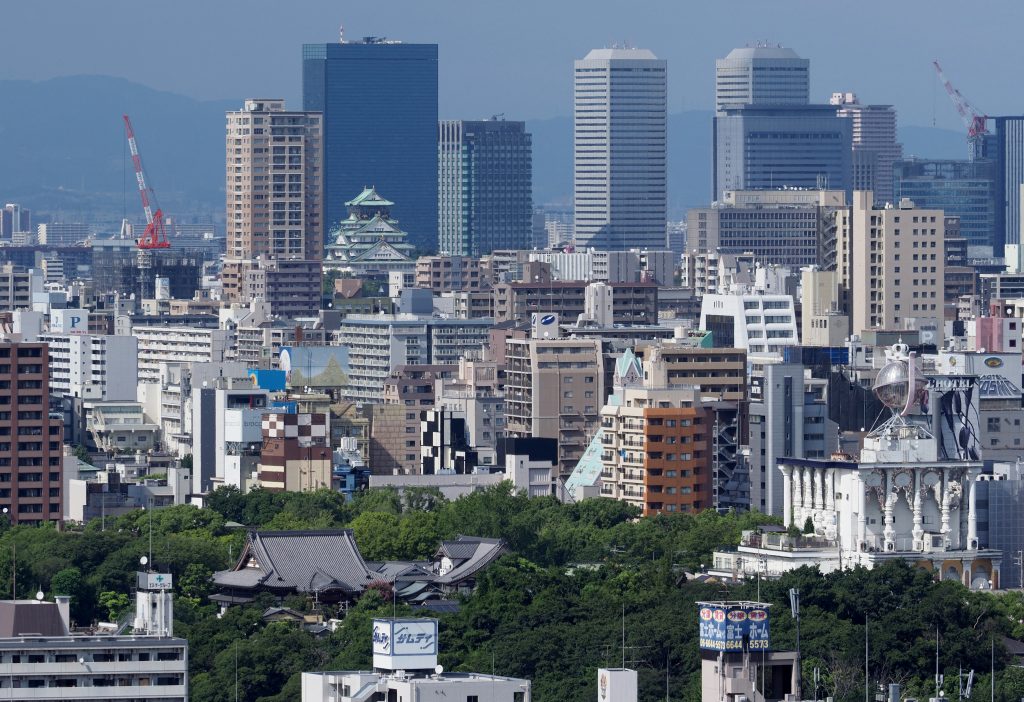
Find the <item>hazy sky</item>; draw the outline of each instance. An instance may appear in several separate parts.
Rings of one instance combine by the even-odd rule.
[[[1024,113],[1022,84],[1024,8],[1023,0],[990,0],[973,4],[959,0],[656,0],[363,0],[0,0],[3,36],[0,46],[0,79],[38,79],[86,73],[120,76],[160,89],[206,99],[282,96],[297,107],[301,98],[301,43],[337,41],[339,23],[344,24],[347,36],[381,35],[413,42],[439,43],[441,117],[477,118],[504,111],[508,119],[549,117],[571,113],[571,64],[591,48],[622,42],[649,48],[669,62],[671,112],[712,107],[714,60],[734,47],[761,40],[785,44],[811,60],[812,94],[823,102],[833,90],[854,90],[864,102],[896,104],[902,123],[960,128],[960,123],[933,72],[930,61],[937,57],[956,86],[983,111],[992,114]],[[381,99],[393,99],[382,85],[372,87]]]

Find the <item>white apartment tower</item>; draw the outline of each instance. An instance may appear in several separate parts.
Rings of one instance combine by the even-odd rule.
[[[881,206],[894,201],[893,182],[893,163],[903,158],[902,144],[897,142],[897,116],[895,108],[890,105],[862,105],[854,93],[835,92],[829,102],[837,107],[837,115],[851,120],[852,136],[853,190],[870,190],[874,193],[875,203]]]
[[[576,245],[609,250],[643,248],[662,249],[666,247],[667,203],[667,62],[656,58],[650,50],[628,48],[595,49],[574,64],[574,195]]]
[[[244,269],[251,268],[258,259],[321,260],[324,253],[322,152],[322,113],[287,111],[282,99],[248,99],[240,111],[227,113],[226,154],[226,250],[223,277],[225,295],[230,299],[238,299],[243,287]]]
[[[728,108],[737,108],[749,105],[805,105],[809,103],[809,60],[801,58],[790,48],[767,45],[758,45],[734,49],[724,58],[716,60],[716,109],[719,113]]]

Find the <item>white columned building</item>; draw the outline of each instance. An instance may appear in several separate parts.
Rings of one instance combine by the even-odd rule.
[[[939,443],[928,428],[907,418],[913,407],[924,402],[926,382],[903,344],[895,346],[891,355],[892,360],[880,371],[873,390],[893,415],[867,435],[859,459],[840,453],[826,459],[780,458],[784,495],[784,525],[805,531],[809,520],[814,530],[801,538],[779,533],[748,534],[737,552],[715,552],[715,572],[748,575],[756,573],[760,562],[766,562],[766,572],[776,574],[808,563],[807,554],[814,551],[814,562],[824,571],[860,565],[870,568],[887,560],[901,559],[936,572],[941,579],[956,579],[974,589],[999,588],[1002,553],[997,549],[980,548],[978,534],[977,482],[983,471],[982,461],[940,457]]]

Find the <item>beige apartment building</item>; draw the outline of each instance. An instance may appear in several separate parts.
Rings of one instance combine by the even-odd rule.
[[[323,254],[324,229],[323,214],[323,175],[322,114],[315,112],[286,111],[282,99],[248,99],[240,111],[227,112],[226,155],[226,252],[222,280],[226,299],[239,300],[244,292],[244,271],[254,266],[255,262],[276,259],[321,261]]]
[[[655,387],[678,386],[699,386],[701,396],[727,402],[744,402],[747,396],[747,355],[745,349],[707,348],[680,343],[654,341],[638,343],[635,349],[636,357],[642,362],[650,362],[650,372],[663,376],[647,379]]]
[[[432,290],[436,294],[452,292],[478,292],[491,289],[491,281],[482,269],[478,258],[467,256],[436,256],[422,256],[416,261],[415,278],[415,287]]]
[[[532,339],[508,339],[506,343],[506,368],[505,391],[506,432],[509,437],[534,437],[553,438],[558,441],[558,460],[560,476],[569,476],[599,426],[601,408],[606,400],[601,343],[598,339]]]
[[[872,206],[873,192],[855,191],[849,226],[841,228],[838,235],[840,248],[849,250],[848,257],[840,257],[840,275],[850,285],[851,333],[860,334],[869,329],[917,329],[929,324],[941,325],[943,319],[945,218],[942,210],[917,208],[911,200],[903,197],[898,204],[877,208]]]

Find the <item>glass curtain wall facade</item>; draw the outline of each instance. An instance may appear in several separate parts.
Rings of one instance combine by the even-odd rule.
[[[909,198],[919,207],[927,209],[942,209],[946,215],[959,217],[961,234],[970,246],[992,247],[997,240],[995,176],[996,165],[993,161],[940,160],[908,159],[894,164],[893,189],[896,198]],[[1002,256],[1002,246],[995,254]]]
[[[477,257],[502,249],[530,249],[532,242],[532,160],[531,135],[525,131],[525,122],[495,119],[483,121],[444,121],[439,124],[438,147],[439,182],[438,203],[438,246],[440,254]]]
[[[433,44],[408,44],[371,37],[358,42],[303,45],[303,110],[323,112],[324,162],[324,219],[328,235],[347,214],[344,202],[366,187],[377,187],[397,203],[393,213],[421,253],[437,250],[437,201],[438,47]]]

